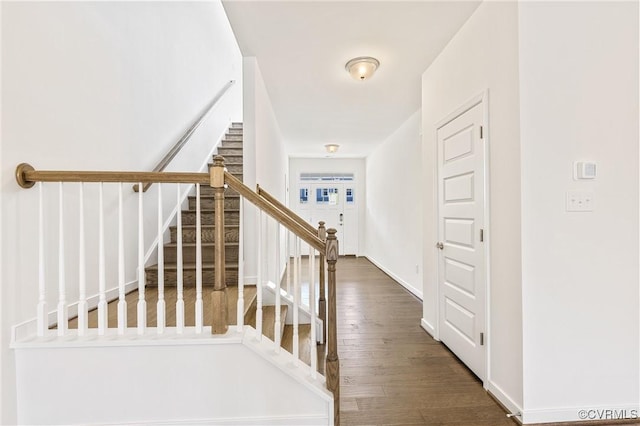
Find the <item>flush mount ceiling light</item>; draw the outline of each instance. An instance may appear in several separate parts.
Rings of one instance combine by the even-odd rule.
[[[336,153],[339,147],[339,145],[337,144],[326,144],[325,147],[327,152],[331,154]]]
[[[345,66],[345,68],[355,80],[365,80],[371,78],[378,67],[379,67],[380,63],[378,60],[372,57],[358,57],[348,61]]]

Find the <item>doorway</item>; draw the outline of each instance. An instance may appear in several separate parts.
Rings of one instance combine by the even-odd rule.
[[[326,229],[333,228],[337,230],[336,234],[339,242],[339,255],[356,255],[358,238],[358,195],[356,191],[356,182],[353,174],[319,173],[301,173],[298,186],[297,208],[297,213],[316,228],[319,221],[324,221]]]

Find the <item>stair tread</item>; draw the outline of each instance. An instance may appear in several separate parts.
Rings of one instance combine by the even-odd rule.
[[[274,340],[275,322],[275,305],[267,305],[262,307],[262,315],[263,335],[272,340]],[[285,328],[285,320],[288,309],[288,305],[284,304],[281,307],[281,338]],[[255,328],[256,326],[256,312],[253,310],[248,319],[247,324]]]
[[[215,194],[202,194],[201,192],[200,198],[205,198],[209,199],[209,198],[213,199],[215,196]],[[225,192],[225,198],[240,198],[240,195],[238,194],[226,194]],[[191,195],[187,197],[190,199],[194,199],[198,196],[194,195]]]
[[[177,270],[177,264],[172,262],[165,262],[164,264],[165,270]],[[203,270],[208,269],[212,269],[216,266],[211,262],[204,263],[203,261],[202,266]],[[196,269],[196,264],[194,263],[183,263],[183,269]],[[225,263],[225,268],[237,268],[239,264],[235,263]],[[157,270],[158,265],[156,263],[145,268],[147,270]]]
[[[197,225],[183,224],[182,227],[184,229],[195,229]],[[239,228],[240,224],[225,224],[224,227],[227,228]],[[215,225],[203,224],[202,223],[201,228],[215,228]],[[172,228],[177,228],[177,225],[173,225],[169,227]]]
[[[200,244],[204,247],[214,247],[216,243],[212,242],[203,242]],[[183,242],[182,245],[184,247],[195,247],[197,243],[191,242]],[[164,248],[169,247],[174,248],[172,247],[177,247],[177,243],[175,242],[164,243]],[[225,246],[238,246],[240,242],[225,242]]]
[[[227,317],[229,325],[237,325],[237,311],[238,291],[238,287],[227,286]],[[244,304],[244,313],[243,315],[246,321],[247,316],[252,308],[253,302],[257,297],[257,291],[256,286],[244,286],[243,294]]]

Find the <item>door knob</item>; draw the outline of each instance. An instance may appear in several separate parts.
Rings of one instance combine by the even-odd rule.
[[[436,243],[436,247],[441,250],[443,250],[444,246],[445,245],[441,242],[437,242],[439,243]]]

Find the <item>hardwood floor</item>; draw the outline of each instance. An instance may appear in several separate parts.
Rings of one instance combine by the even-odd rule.
[[[422,303],[366,259],[347,257],[339,259],[337,264],[338,336],[341,382],[341,425],[445,425],[494,426],[515,424],[486,392],[479,381],[446,347],[432,339],[420,326]]]

